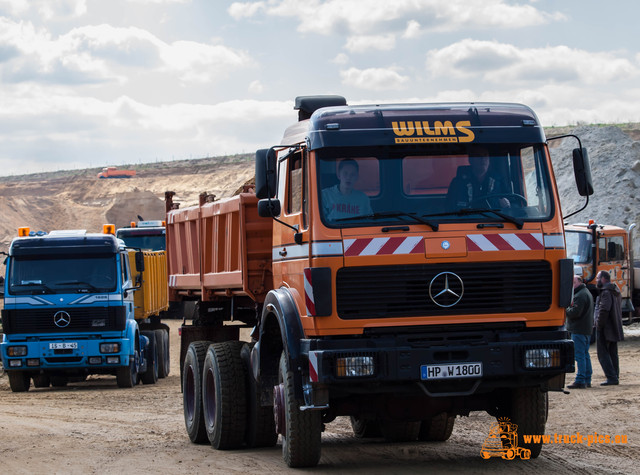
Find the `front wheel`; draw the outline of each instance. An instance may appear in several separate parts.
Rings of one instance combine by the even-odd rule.
[[[518,446],[531,451],[531,458],[537,458],[541,452],[542,446],[542,442],[536,443],[525,443],[523,435],[543,435],[546,426],[547,406],[548,403],[547,394],[537,387],[531,388],[517,388],[513,390],[511,401],[511,422],[517,424],[518,442]]]
[[[29,390],[31,379],[28,373],[21,371],[7,371],[10,387],[12,392],[25,392]]]
[[[138,366],[137,362],[138,358],[138,352],[137,352],[129,357],[129,365],[127,366],[118,368],[116,375],[117,383],[118,387],[123,388],[132,388],[137,384],[138,380],[138,372],[137,370]]]
[[[283,458],[289,467],[310,467],[318,464],[321,453],[321,440],[322,424],[320,411],[300,411],[300,401],[295,398],[294,373],[290,370],[284,350],[281,355],[279,366],[279,385],[274,387],[274,408],[277,430],[282,436],[282,446]]]

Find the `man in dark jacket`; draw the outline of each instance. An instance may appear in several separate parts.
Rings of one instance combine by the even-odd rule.
[[[596,327],[597,349],[598,359],[607,379],[601,386],[619,385],[619,363],[617,342],[623,340],[623,334],[621,304],[621,294],[616,284],[611,282],[610,275],[607,271],[599,271],[596,277],[596,282],[600,292],[596,300]]]
[[[582,389],[587,387],[591,387],[592,367],[591,361],[589,353],[590,340],[593,328],[594,316],[594,306],[591,294],[583,282],[582,278],[578,276],[574,276],[574,298],[571,306],[566,309],[566,313],[567,321],[566,326],[574,343],[575,353],[575,359],[577,363],[577,372],[575,380],[572,384],[567,386],[571,389]]]

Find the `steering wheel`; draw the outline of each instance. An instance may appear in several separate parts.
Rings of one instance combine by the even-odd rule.
[[[519,201],[521,206],[524,207],[527,205],[527,199],[523,196],[519,194],[510,192],[506,192],[502,193],[493,193],[477,197],[473,201],[484,201],[487,206],[491,207],[490,200],[498,200],[502,198],[508,199],[511,203],[511,199]]]

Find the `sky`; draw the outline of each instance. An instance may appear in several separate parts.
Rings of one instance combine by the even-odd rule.
[[[635,0],[599,2],[588,0],[287,0],[235,1],[218,0],[0,0],[0,176],[48,171],[133,164],[253,152],[279,143],[286,127],[298,119],[293,102],[297,95],[334,94],[344,96],[349,104],[423,102],[498,101],[525,103],[534,109],[544,126],[602,123],[640,122],[640,4]]]

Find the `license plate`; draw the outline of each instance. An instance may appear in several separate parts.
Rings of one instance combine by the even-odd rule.
[[[78,343],[76,342],[62,342],[60,343],[50,343],[49,345],[49,349],[54,349],[52,350],[61,349],[77,349],[78,347]]]
[[[482,364],[481,362],[474,363],[459,363],[432,365],[421,365],[421,379],[424,380],[449,379],[468,378],[477,378],[482,377],[483,371]]]

